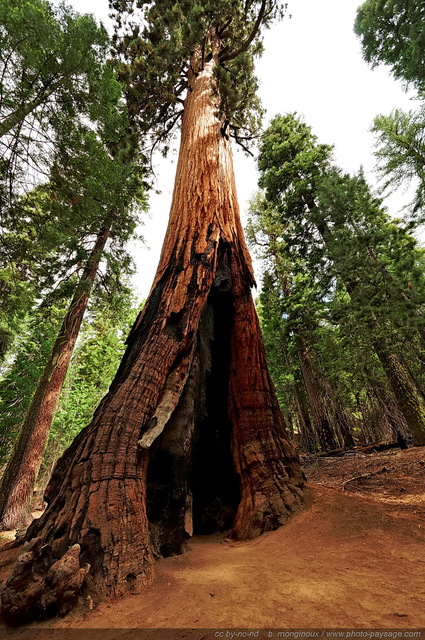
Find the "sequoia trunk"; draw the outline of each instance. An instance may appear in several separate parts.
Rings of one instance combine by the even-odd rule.
[[[91,286],[97,272],[102,253],[109,235],[109,229],[103,228],[100,232],[89,257],[88,262],[64,320],[48,361],[38,384],[22,426],[18,440],[3,476],[0,491],[0,530],[6,530],[26,527],[31,519],[30,504],[33,486],[40,466],[48,435],[56,410],[59,398],[87,305]]]
[[[232,537],[246,539],[283,524],[303,503],[303,478],[297,453],[288,439],[265,362],[264,349],[250,291],[253,281],[251,265],[239,218],[229,141],[223,133],[218,111],[213,58],[202,67],[199,60],[192,60],[189,87],[184,110],[180,151],[169,223],[155,280],[147,301],[128,338],[128,347],[110,390],[98,408],[90,425],[83,430],[58,462],[45,496],[48,506],[44,515],[30,526],[26,539],[37,538],[51,550],[52,559],[60,558],[75,542],[81,546],[81,560],[91,563],[88,585],[97,597],[117,595],[147,584],[152,573],[153,549],[165,555],[181,551],[190,532],[232,525]],[[43,608],[42,598],[34,597],[34,580],[42,592],[45,574],[37,566],[37,542],[26,570],[14,570],[1,596],[3,612],[13,618],[27,606],[32,613]],[[21,586],[23,573],[33,586]],[[62,596],[57,592],[58,607]]]

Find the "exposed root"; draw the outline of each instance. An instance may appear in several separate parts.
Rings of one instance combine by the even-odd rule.
[[[384,466],[379,470],[375,471],[365,474],[358,475],[348,479],[341,484],[341,490],[345,490],[348,484],[349,484],[356,481],[365,479],[378,474],[385,473],[389,470]]]
[[[23,624],[26,620],[48,613],[57,613],[64,615],[69,612],[76,602],[79,592],[89,570],[90,566],[79,567],[80,545],[76,544],[69,548],[67,552],[55,563],[50,545],[43,545],[39,539],[34,539],[19,557],[12,572],[6,581],[1,591],[1,613],[10,624]]]

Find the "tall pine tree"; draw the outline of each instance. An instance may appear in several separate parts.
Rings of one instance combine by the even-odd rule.
[[[265,188],[266,197],[275,207],[280,217],[290,228],[294,243],[304,251],[305,258],[315,258],[319,247],[325,265],[344,288],[351,301],[352,314],[356,314],[357,323],[372,336],[372,345],[391,386],[397,403],[407,422],[417,445],[425,444],[425,405],[415,382],[411,380],[398,352],[397,346],[391,338],[395,326],[401,333],[403,325],[415,328],[420,338],[423,328],[423,319],[410,294],[408,282],[386,266],[385,258],[390,252],[391,226],[387,221],[380,202],[373,197],[363,175],[353,177],[344,175],[332,165],[331,148],[318,143],[310,128],[293,114],[276,117],[263,137],[259,160],[261,174],[260,185]],[[417,303],[422,304],[420,294]]]

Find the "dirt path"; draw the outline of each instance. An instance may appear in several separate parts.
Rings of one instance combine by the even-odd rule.
[[[285,527],[247,543],[235,543],[223,540],[222,536],[197,537],[191,541],[190,551],[183,556],[165,559],[157,563],[155,580],[151,588],[144,593],[124,598],[114,603],[102,604],[90,614],[75,613],[62,620],[34,625],[39,628],[175,628],[336,628],[425,628],[425,539],[424,482],[418,484],[425,450],[419,455],[417,450],[413,453],[399,452],[402,468],[407,469],[407,463],[419,471],[408,476],[423,492],[416,491],[412,504],[403,504],[407,491],[400,492],[401,500],[381,500],[375,490],[362,494],[311,483],[311,505]],[[338,486],[353,475],[353,470],[344,468],[344,462],[328,463]],[[344,470],[338,475],[334,470],[339,463]],[[377,469],[390,464],[378,460]],[[323,483],[332,482],[324,471]]]
[[[85,620],[63,620],[63,626],[116,627],[185,627],[189,628],[234,627],[265,628],[284,627],[425,627],[425,583],[424,532],[417,524],[406,530],[400,530],[397,520],[382,506],[367,499],[316,486],[313,505],[283,528],[248,543],[222,542],[218,536],[193,539],[190,553],[158,562],[155,581],[151,590],[144,594],[123,599],[112,605],[103,604]]]

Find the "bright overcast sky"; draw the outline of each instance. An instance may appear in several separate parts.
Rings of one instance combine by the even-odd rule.
[[[353,31],[356,9],[362,0],[290,0],[288,10],[290,16],[264,34],[265,53],[257,64],[261,96],[268,120],[277,114],[295,111],[302,114],[321,142],[334,145],[336,162],[347,172],[356,172],[362,164],[369,179],[374,182],[373,136],[369,131],[374,117],[380,113],[388,114],[395,108],[414,108],[414,104],[398,82],[393,79],[385,68],[371,69],[362,58],[359,42]],[[135,286],[142,297],[147,295],[154,276],[164,234],[170,205],[176,159],[171,153],[166,160],[157,160],[157,187],[162,193],[151,198],[150,219],[145,221],[143,232],[147,246],[137,246],[134,250],[137,267]],[[257,177],[255,161],[238,150],[235,154],[235,168],[237,185],[242,213],[246,212],[248,200],[256,190]],[[109,19],[107,0],[69,0],[77,11],[92,13],[105,22]],[[395,198],[391,202],[391,213],[396,214],[401,201]]]

